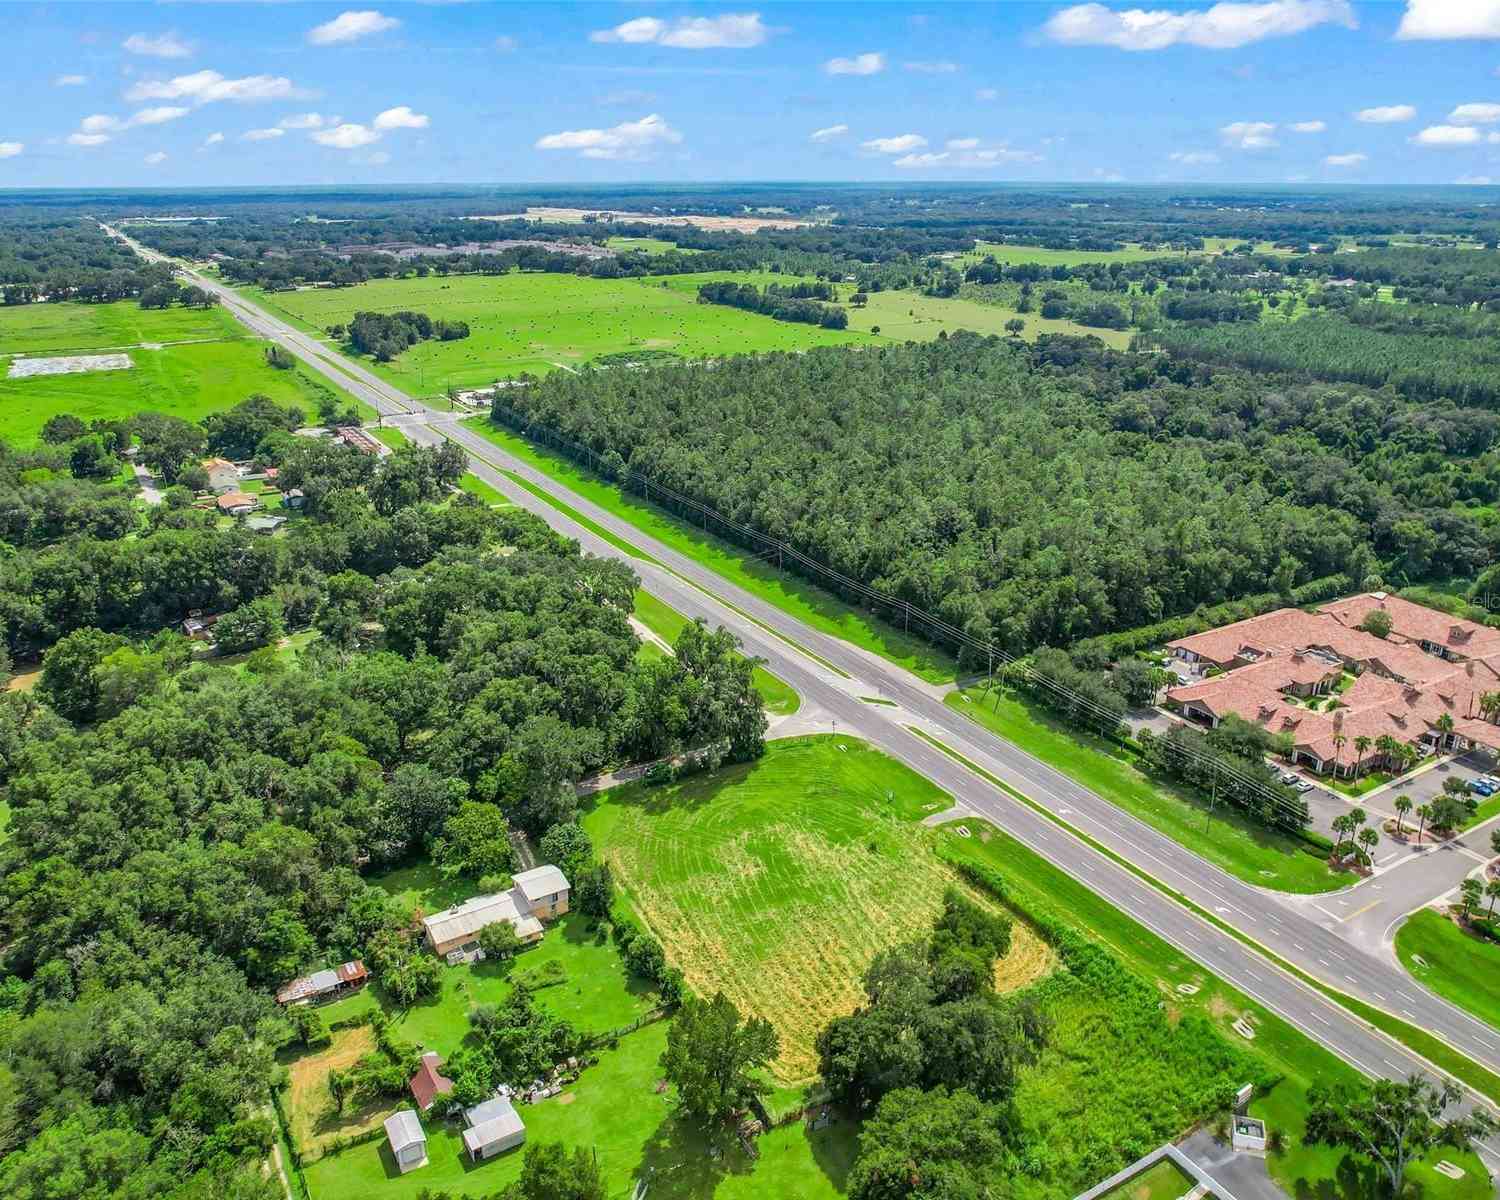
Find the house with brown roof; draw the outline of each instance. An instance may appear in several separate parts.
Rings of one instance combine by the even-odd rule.
[[[1500,750],[1500,726],[1486,716],[1485,695],[1500,692],[1500,632],[1378,591],[1334,602],[1313,613],[1284,609],[1169,643],[1170,652],[1187,661],[1207,663],[1223,673],[1167,691],[1166,703],[1192,721],[1214,728],[1231,714],[1289,740],[1293,762],[1347,777],[1372,767],[1395,765],[1392,745],[1410,746],[1422,753],[1479,746]],[[1391,617],[1391,635],[1383,639],[1357,627],[1377,608]]]
[[[259,500],[255,495],[238,491],[230,491],[218,497],[216,502],[219,512],[233,516],[242,516],[254,511],[259,506]]]
[[[325,969],[294,979],[282,987],[276,994],[276,1002],[284,1006],[312,1003],[339,996],[363,986],[368,979],[368,971],[361,960],[352,960],[332,969]]]
[[[210,490],[220,493],[237,489],[240,481],[240,474],[234,463],[221,457],[205,459],[201,464],[208,476]]]
[[[435,1052],[430,1051],[423,1054],[416,1072],[409,1081],[408,1087],[419,1109],[424,1112],[430,1109],[439,1097],[448,1095],[454,1087],[453,1081],[440,1073],[439,1068],[441,1060]]]

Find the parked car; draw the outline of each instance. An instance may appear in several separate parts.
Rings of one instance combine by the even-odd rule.
[[[1304,779],[1300,779],[1294,786],[1299,793],[1305,793],[1313,790],[1314,785],[1311,781]]]
[[[1495,793],[1498,789],[1494,786],[1482,780],[1474,780],[1468,786],[1470,791],[1487,798]]]
[[[1300,777],[1294,772],[1286,771],[1281,773],[1280,779],[1283,784],[1291,785],[1295,785]]]
[[[1500,777],[1489,774],[1479,776],[1476,782],[1484,783],[1496,790],[1500,790]]]

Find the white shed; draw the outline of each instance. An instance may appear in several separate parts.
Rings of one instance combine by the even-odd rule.
[[[507,1096],[501,1095],[465,1110],[464,1142],[472,1162],[487,1159],[522,1144],[525,1140],[525,1125]]]
[[[417,1114],[409,1109],[399,1111],[385,1120],[384,1125],[391,1151],[401,1174],[427,1165],[426,1137]]]

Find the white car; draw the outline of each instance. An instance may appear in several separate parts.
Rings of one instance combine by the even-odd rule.
[[[1500,777],[1493,775],[1487,774],[1478,777],[1477,782],[1489,785],[1497,790],[1500,790]]]
[[[1293,772],[1288,771],[1281,773],[1280,778],[1281,782],[1288,785],[1295,785],[1300,778],[1300,776]]]
[[[1300,779],[1293,785],[1299,793],[1305,793],[1313,790],[1314,785],[1311,781],[1304,779]]]

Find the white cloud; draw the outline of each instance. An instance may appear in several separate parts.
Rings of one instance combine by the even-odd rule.
[[[1334,23],[1353,30],[1358,25],[1348,0],[1267,0],[1258,4],[1225,1],[1206,9],[1178,10],[1147,10],[1139,8],[1114,11],[1099,3],[1082,3],[1059,11],[1043,25],[1043,34],[1061,44],[1110,46],[1129,51],[1154,51],[1180,44],[1212,49],[1233,49],[1266,39],[1302,33],[1321,24]]]
[[[992,87],[984,87],[976,90],[974,94],[975,100],[981,102],[992,102],[998,99],[999,95],[999,90]]]
[[[948,74],[957,72],[961,69],[958,63],[947,60],[918,60],[903,62],[902,66],[905,71],[930,74]]]
[[[909,133],[908,134],[870,139],[860,143],[863,149],[882,154],[900,154],[925,148],[929,141],[921,135]]]
[[[564,131],[543,136],[536,141],[535,149],[546,151],[576,151],[583,157],[606,160],[639,161],[649,157],[662,146],[683,141],[681,133],[672,127],[658,114],[649,114],[638,121],[622,123],[607,129],[585,129]]]
[[[1495,181],[1493,177],[1486,175],[1478,174],[1480,175],[1467,174],[1461,176],[1454,180],[1454,184],[1473,186],[1485,186],[1492,185]]]
[[[158,106],[140,110],[131,116],[128,123],[133,126],[162,124],[185,116],[191,110],[181,106]]]
[[[1399,40],[1431,40],[1500,38],[1500,0],[1407,0],[1407,9],[1395,36]]]
[[[1290,131],[1302,134],[1312,134],[1324,132],[1327,127],[1326,122],[1319,119],[1292,123],[1287,126]]]
[[[124,49],[132,54],[168,59],[176,59],[190,57],[193,52],[192,46],[178,37],[174,31],[152,36],[141,33],[132,34],[122,44]]]
[[[1465,103],[1455,107],[1447,118],[1450,123],[1460,125],[1484,125],[1500,123],[1500,104],[1492,103]]]
[[[111,140],[109,135],[101,133],[90,133],[76,132],[65,138],[68,144],[84,147],[92,147],[104,144]]]
[[[842,123],[816,130],[809,136],[809,140],[816,143],[828,142],[849,133],[849,126]]]
[[[773,31],[762,22],[760,12],[728,13],[713,17],[682,17],[670,22],[654,17],[640,17],[608,29],[593,31],[589,40],[598,43],[655,44],[679,49],[750,48],[762,45]]]
[[[316,131],[311,134],[312,139],[319,144],[337,149],[355,149],[379,140],[381,133],[359,123],[342,123],[330,129]]]
[[[1224,125],[1219,130],[1225,145],[1242,150],[1261,150],[1275,147],[1279,144],[1273,136],[1277,126],[1272,122],[1242,121]]]
[[[225,140],[225,135],[221,132],[215,132],[208,135],[204,140],[203,144],[205,147],[220,144]]]
[[[25,143],[14,141],[0,141],[0,159],[15,157],[23,153],[25,147]]]
[[[198,104],[223,101],[250,102],[301,98],[308,94],[285,77],[261,75],[230,79],[213,70],[205,70],[167,80],[143,81],[132,86],[126,93],[128,99],[135,101],[159,99],[166,100],[186,99]]]
[[[970,150],[980,147],[980,139],[973,137],[947,139],[945,143],[945,148],[949,150]]]
[[[1384,124],[1405,122],[1415,118],[1417,111],[1414,106],[1407,104],[1396,105],[1376,106],[1358,111],[1355,115],[1357,120],[1365,123]]]
[[[283,129],[293,130],[314,129],[322,128],[327,123],[337,124],[336,120],[329,119],[317,112],[307,112],[288,116],[279,121],[278,125]]]
[[[398,19],[387,16],[375,10],[351,10],[342,13],[332,20],[317,26],[308,32],[307,40],[316,45],[329,45],[346,43],[396,28],[402,23]]]
[[[1435,125],[1425,128],[1410,140],[1415,144],[1429,147],[1456,147],[1477,144],[1483,139],[1479,130],[1471,126],[1443,125]]]
[[[428,115],[415,113],[409,106],[402,105],[382,111],[374,119],[373,128],[382,132],[402,128],[420,129],[429,127],[430,121]]]
[[[251,129],[240,135],[242,141],[257,142],[274,140],[284,136],[285,130],[278,127]]]
[[[54,86],[62,87],[79,86],[85,85],[88,81],[88,76],[80,74],[63,74],[55,77],[53,81]]]
[[[510,35],[498,35],[493,42],[493,46],[497,51],[509,53],[517,49],[519,44],[517,39]]]
[[[1368,156],[1364,153],[1351,153],[1328,155],[1323,160],[1323,164],[1328,167],[1337,168],[1357,167],[1368,161]]]
[[[1205,165],[1214,164],[1221,161],[1219,155],[1210,151],[1174,151],[1167,156],[1171,161],[1184,165]]]
[[[869,52],[850,57],[836,57],[829,60],[824,64],[824,71],[831,75],[868,76],[880,73],[886,69],[887,63],[885,54],[881,52]]]
[[[145,164],[155,166],[167,160],[168,156],[164,151],[156,151],[145,156],[143,160]]]
[[[80,122],[80,130],[86,134],[95,134],[103,132],[117,131],[123,127],[123,123],[115,116],[104,114],[94,114],[84,117]]]
[[[910,153],[892,161],[892,166],[904,170],[950,169],[973,170],[991,169],[1013,163],[1034,163],[1042,161],[1041,156],[1032,152],[1013,149],[1003,144],[982,148],[977,146],[977,138],[954,139],[948,143],[949,148],[940,152]]]

